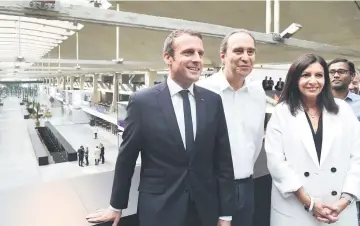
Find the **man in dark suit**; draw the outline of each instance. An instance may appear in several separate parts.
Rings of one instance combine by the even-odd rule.
[[[282,91],[284,86],[284,81],[283,83],[282,78],[279,78],[279,80],[276,85],[275,88],[275,90],[280,91]]]
[[[84,153],[84,148],[85,147],[81,146],[80,147],[77,152],[78,152],[78,159],[79,157],[78,162],[79,166],[83,167]]]
[[[87,216],[89,222],[113,221],[116,226],[120,219],[122,209],[127,208],[131,182],[137,158],[140,151],[142,160],[140,179],[138,205],[138,214],[141,226],[230,226],[232,213],[235,203],[234,175],[228,135],[222,102],[219,95],[193,84],[198,80],[203,67],[204,52],[201,34],[188,30],[178,30],[171,33],[164,42],[164,60],[169,66],[169,75],[166,81],[153,87],[139,91],[132,96],[128,104],[125,130],[116,165],[110,207],[105,211]]]

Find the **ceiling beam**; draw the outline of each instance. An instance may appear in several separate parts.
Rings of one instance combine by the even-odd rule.
[[[81,29],[85,26],[78,23],[76,24],[75,25],[69,22],[70,23],[57,23],[57,21],[41,20],[42,19],[32,18],[22,17],[21,19],[20,17],[21,24],[26,23],[44,26],[48,27],[65,29],[75,31],[81,30]],[[18,22],[18,17],[13,16],[13,17],[6,15],[0,15],[0,21],[7,21],[14,22]]]
[[[129,65],[140,66],[144,68],[149,67],[153,65],[163,65],[165,68],[165,65],[161,63],[154,61],[155,62],[145,61],[127,61],[125,58],[124,62],[119,64],[113,61],[109,60],[86,60],[66,59],[47,58],[39,59],[31,58],[27,58],[26,60],[27,62],[42,63],[51,63],[58,64],[56,63],[67,64],[72,64],[77,65],[75,64],[82,65],[109,65],[118,66],[120,67],[124,65]],[[10,62],[13,61],[13,58],[5,56],[0,56],[0,61],[6,62]]]
[[[0,44],[3,45],[11,45],[15,44],[17,47],[20,43],[20,45],[26,45],[39,46],[43,46],[49,48],[53,48],[57,46],[58,45],[46,42],[40,42],[33,40],[28,40],[20,39],[20,42],[18,40],[14,39],[9,39],[5,40],[0,38]]]
[[[20,31],[20,36],[23,37],[32,37],[45,39],[54,40],[58,42],[64,41],[65,40],[69,38],[66,36],[50,36],[52,37],[37,34],[22,32],[24,31]],[[17,32],[10,32],[6,31],[8,32],[1,32],[0,35],[17,35]]]
[[[82,22],[106,25],[132,27],[162,31],[172,31],[176,29],[191,29],[199,32],[206,36],[221,38],[232,31],[236,30],[236,28],[198,22],[162,17],[126,12],[111,10],[105,10],[96,8],[81,6],[69,5],[71,6],[60,6],[59,11],[55,12],[43,10],[37,10],[24,8],[22,2],[14,1],[0,1],[0,14],[19,16],[25,16],[66,21],[71,21]],[[272,35],[253,31],[249,31],[259,43],[285,45],[291,47],[306,49],[318,52],[335,54],[345,56],[360,57],[360,51],[326,44],[297,39],[293,38],[287,39],[282,42],[274,41]]]
[[[71,36],[76,33],[73,31],[67,31],[66,29],[56,28],[58,29],[52,28],[52,30],[46,29],[48,28],[44,25],[45,26],[33,27],[29,27],[25,25],[20,25],[20,30],[23,30],[37,32],[54,35],[53,34],[57,35],[70,36]],[[17,31],[18,28],[14,25],[1,25],[1,20],[0,23],[0,29],[9,30],[15,29]]]
[[[37,37],[38,38],[33,38],[30,36],[26,36],[24,39],[24,36],[21,36],[20,39],[22,41],[39,42],[49,44],[60,44],[62,41],[50,39],[43,38]],[[12,41],[17,40],[17,38],[16,34],[12,35],[8,35],[0,34],[0,41]]]

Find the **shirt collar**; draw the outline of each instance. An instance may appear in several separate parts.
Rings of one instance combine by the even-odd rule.
[[[233,88],[232,88],[227,80],[223,70],[223,68],[221,68],[218,73],[218,80],[220,88],[220,91],[225,91],[223,90],[229,89],[233,90]],[[246,91],[249,91],[249,88],[247,80],[245,79],[243,87],[238,90]]]
[[[358,99],[360,99],[360,97],[356,94],[353,93],[349,91],[347,97],[346,96],[345,101],[350,101],[350,102],[354,101]]]
[[[171,97],[172,97],[181,91],[184,90],[184,89],[168,76],[167,81],[167,83]],[[190,84],[192,85],[186,90],[189,90],[190,94],[194,96],[194,84]]]

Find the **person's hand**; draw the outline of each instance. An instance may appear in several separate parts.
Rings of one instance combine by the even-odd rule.
[[[331,210],[331,215],[335,217],[338,217],[343,210],[348,206],[348,201],[345,199],[340,199],[338,200],[332,204],[330,205],[324,205],[324,207],[330,210]]]
[[[325,205],[318,201],[314,203],[313,212],[314,217],[320,222],[327,223],[332,223],[336,222],[339,218],[337,215],[333,214],[333,210],[329,208]]]
[[[92,213],[86,216],[86,220],[87,219],[89,223],[97,223],[113,221],[113,222],[112,226],[117,226],[120,220],[121,214],[121,212],[119,211],[114,211],[110,209],[106,209],[104,210],[100,210],[94,213]]]
[[[227,221],[219,219],[218,224],[218,226],[231,226],[231,221]]]

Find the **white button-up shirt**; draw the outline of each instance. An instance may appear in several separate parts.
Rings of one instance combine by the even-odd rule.
[[[167,79],[167,83],[169,90],[176,117],[179,128],[184,146],[186,150],[185,126],[184,112],[183,107],[183,99],[180,94],[179,92],[185,89],[183,89],[183,88],[176,83],[169,77]],[[195,140],[197,124],[196,117],[196,103],[194,95],[194,86],[193,84],[186,90],[189,90],[189,99],[191,112],[194,138]]]
[[[246,80],[243,87],[236,91],[230,86],[222,70],[205,79],[199,81],[197,85],[201,86],[219,94],[221,96],[224,108],[224,111],[226,118],[233,162],[235,179],[241,179],[246,178],[252,175],[254,171],[254,165],[261,149],[264,133],[264,125],[266,109],[266,95],[260,82]]]

